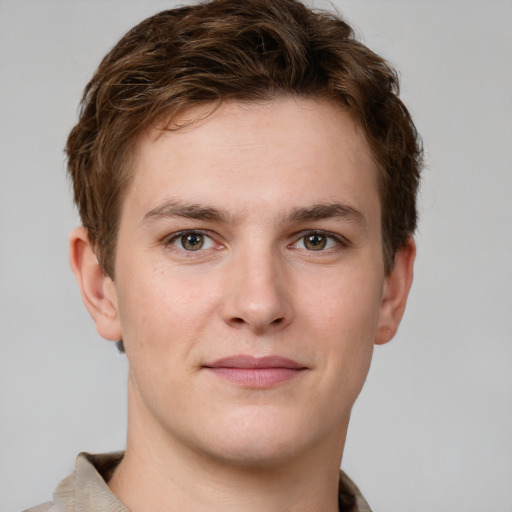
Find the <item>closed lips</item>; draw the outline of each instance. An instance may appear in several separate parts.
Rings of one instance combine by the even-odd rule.
[[[204,365],[204,368],[211,371],[218,376],[235,383],[247,387],[253,387],[257,388],[273,386],[289,380],[298,375],[308,368],[297,362],[287,358],[276,356],[268,356],[260,358],[256,358],[251,356],[240,355],[217,360],[211,363]]]

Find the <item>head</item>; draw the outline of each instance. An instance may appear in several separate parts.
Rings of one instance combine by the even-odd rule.
[[[72,236],[71,260],[86,304],[102,337],[112,340],[124,339],[129,367],[129,443],[159,443],[158,448],[143,446],[144,452],[163,453],[177,444],[214,460],[247,465],[297,460],[298,455],[329,457],[337,469],[352,406],[364,382],[370,364],[373,344],[388,342],[400,322],[411,282],[420,150],[409,114],[397,96],[398,85],[394,71],[380,58],[354,39],[350,27],[336,16],[313,12],[295,0],[217,0],[158,14],[135,27],[109,52],[86,89],[80,121],[68,137],[69,166],[84,227]]]
[[[352,29],[341,18],[329,13],[312,11],[296,0],[216,0],[197,5],[165,11],[147,19],[128,32],[105,57],[85,90],[79,122],[70,133],[67,144],[68,170],[73,183],[75,200],[83,223],[106,275],[114,279],[117,234],[124,195],[133,177],[132,164],[139,137],[157,124],[178,131],[182,126],[174,122],[182,113],[205,104],[200,117],[204,117],[226,102],[260,102],[282,97],[291,97],[327,100],[350,115],[368,144],[378,170],[377,178],[382,217],[382,253],[386,274],[392,270],[396,252],[403,247],[416,228],[416,200],[421,162],[421,149],[416,131],[406,108],[398,97],[399,85],[396,73],[384,60],[355,39]],[[187,124],[198,120],[187,118]]]

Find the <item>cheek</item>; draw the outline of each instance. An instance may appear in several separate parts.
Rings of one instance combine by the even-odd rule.
[[[318,327],[328,339],[335,332],[345,335],[339,339],[352,340],[357,338],[361,341],[369,337],[373,339],[376,328],[380,310],[383,280],[377,275],[347,272],[330,278],[322,287],[316,287],[314,293],[308,293],[307,298],[314,315],[318,320]]]
[[[126,351],[137,367],[147,367],[152,377],[156,378],[160,372],[169,378],[169,368],[179,363],[186,368],[194,364],[194,349],[217,315],[218,298],[215,293],[219,286],[206,288],[204,279],[194,280],[187,274],[145,264],[150,270],[142,273],[135,268],[137,264],[125,268],[125,275],[118,286],[118,307]],[[133,279],[125,279],[129,274]]]
[[[332,278],[330,286],[324,288],[324,293],[309,297],[313,314],[310,318],[318,340],[322,347],[322,363],[325,367],[326,377],[333,386],[343,390],[355,399],[363,384],[370,366],[380,309],[382,282],[380,275],[376,274],[358,272],[339,275],[337,279]],[[338,396],[335,390],[333,396]]]

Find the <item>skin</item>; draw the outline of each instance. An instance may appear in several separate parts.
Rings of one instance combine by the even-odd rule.
[[[392,273],[386,277],[383,266],[380,204],[376,182],[376,167],[365,142],[350,116],[331,104],[308,99],[282,98],[264,104],[225,104],[204,121],[172,133],[154,129],[141,137],[134,165],[134,176],[124,199],[117,245],[114,282],[103,274],[83,227],[71,235],[71,261],[86,305],[104,339],[123,339],[129,364],[129,423],[126,456],[108,485],[133,512],[156,510],[266,510],[337,510],[337,480],[351,409],[367,375],[374,343],[386,343],[399,326],[411,283],[415,248],[412,240],[398,253]],[[232,381],[209,367],[216,360],[241,355],[254,357],[281,356],[295,361],[300,369],[278,382]],[[184,114],[185,119],[202,114],[201,108]]]

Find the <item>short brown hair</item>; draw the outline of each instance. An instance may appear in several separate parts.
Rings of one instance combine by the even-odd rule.
[[[391,272],[396,251],[403,247],[416,228],[417,217],[416,200],[422,156],[420,140],[408,111],[399,98],[399,84],[396,72],[387,62],[356,40],[350,26],[336,14],[311,10],[297,0],[215,0],[164,11],[145,20],[128,32],[105,57],[84,92],[79,121],[70,134],[67,142],[68,170],[73,182],[75,200],[82,220],[106,274],[113,278],[116,240],[123,195],[129,181],[132,152],[141,133],[157,123],[169,124],[175,116],[196,105],[210,103],[215,106],[227,101],[261,101],[284,95],[292,95],[333,101],[350,113],[363,132],[379,169],[378,182],[382,211],[383,252],[386,272]]]

